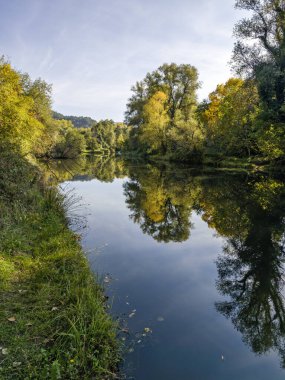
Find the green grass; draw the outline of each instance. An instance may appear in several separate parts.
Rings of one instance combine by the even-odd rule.
[[[0,226],[0,379],[113,379],[118,366],[120,349],[116,339],[117,327],[106,311],[105,299],[101,288],[90,271],[88,263],[80,246],[80,237],[69,229],[65,214],[69,202],[53,188],[47,188],[41,179],[41,173],[24,159],[10,152],[0,156],[0,205],[1,209]]]

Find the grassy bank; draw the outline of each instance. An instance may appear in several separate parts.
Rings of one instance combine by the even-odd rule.
[[[106,312],[102,290],[95,281],[79,243],[80,237],[69,230],[66,215],[67,200],[53,188],[48,188],[43,182],[41,173],[27,161],[9,151],[0,154],[0,268],[0,379],[111,379],[118,364],[118,347],[116,339],[116,326]]]

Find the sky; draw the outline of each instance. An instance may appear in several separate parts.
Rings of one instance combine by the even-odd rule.
[[[241,12],[234,9],[234,0],[0,0],[0,56],[4,55],[18,71],[28,72],[33,79],[40,77],[53,85],[53,109],[65,115],[89,116],[95,119],[112,119],[116,121],[123,121],[127,100],[131,94],[131,86],[164,63],[190,64],[197,67],[202,86],[198,94],[200,101],[214,90],[217,84],[224,82],[232,75],[229,64],[234,41],[232,30],[235,22],[241,18]]]

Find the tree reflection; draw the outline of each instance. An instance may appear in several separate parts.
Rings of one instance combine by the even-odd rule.
[[[128,167],[122,159],[113,157],[100,155],[96,156],[83,156],[83,155],[75,159],[51,160],[41,162],[40,164],[44,173],[46,181],[57,183],[73,180],[78,180],[82,181],[87,180],[97,179],[103,182],[111,182],[116,178],[124,178],[128,173]]]
[[[226,301],[216,303],[217,310],[232,321],[237,330],[241,332],[244,340],[252,349],[255,353],[262,354],[274,348],[279,352],[283,366],[285,367],[285,313],[283,292],[284,282],[285,234],[285,213],[284,190],[283,184],[277,181],[261,179],[263,180],[242,184],[246,190],[241,198],[236,197],[236,206],[232,207],[233,215],[239,210],[241,219],[246,220],[245,228],[241,231],[238,225],[235,234],[222,234],[227,238],[223,254],[217,259],[218,276],[217,287],[222,295],[229,297]],[[216,214],[220,224],[222,219]],[[225,230],[219,226],[220,232]]]
[[[160,242],[182,242],[189,238],[192,225],[190,218],[196,202],[199,191],[199,187],[197,183],[193,178],[186,176],[183,181],[179,181],[177,177],[170,175],[168,171],[164,168],[159,168],[152,166],[148,166],[147,170],[141,170],[132,175],[130,180],[124,184],[124,193],[126,197],[126,202],[129,208],[132,212],[130,216],[133,221],[139,224],[143,232],[151,236],[156,240]]]

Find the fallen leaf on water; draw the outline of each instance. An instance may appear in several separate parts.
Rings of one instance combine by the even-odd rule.
[[[133,311],[129,314],[129,318],[131,318],[135,315],[136,311],[136,309],[132,310]]]
[[[107,273],[104,277],[104,278],[103,282],[107,284],[111,282],[112,279]]]
[[[16,322],[16,318],[13,316],[6,319],[10,322]]]

